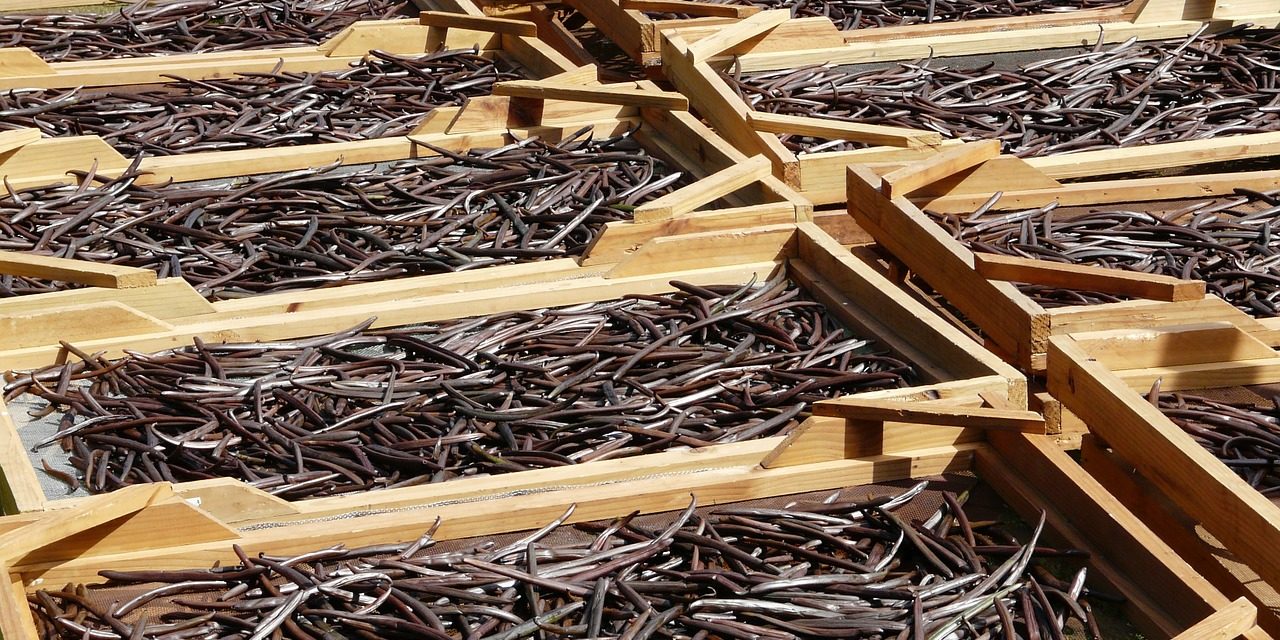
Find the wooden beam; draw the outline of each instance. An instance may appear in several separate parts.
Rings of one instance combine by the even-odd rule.
[[[4,400],[0,398],[0,513],[12,514],[43,509],[46,502],[46,497],[34,467],[20,438]]]
[[[551,83],[540,81],[519,80],[495,83],[492,95],[527,98],[573,100],[588,102],[640,107],[663,108],[684,111],[688,109],[688,100],[683,95],[672,92],[648,91],[630,88],[599,86],[587,86]]]
[[[1043,416],[1035,412],[1000,408],[939,406],[878,400],[865,400],[854,395],[816,402],[813,408],[813,415],[844,418],[849,420],[882,422],[889,421],[952,427],[965,427],[1025,433],[1045,434],[1045,422]]]
[[[0,638],[19,640],[38,637],[38,633],[25,592],[25,587],[20,573],[12,571],[8,563],[0,560]]]
[[[56,344],[62,341],[73,343],[86,339],[143,334],[174,329],[172,325],[119,302],[113,301],[103,301],[81,305],[72,305],[18,314],[0,315],[0,350],[5,350]]]
[[[7,77],[54,75],[54,71],[52,67],[29,48],[21,47],[0,48],[0,78]]]
[[[634,212],[634,221],[638,223],[665,220],[684,215],[771,175],[772,165],[768,158],[762,155],[757,155],[741,163],[730,166],[687,186],[638,207]]]
[[[41,139],[41,134],[39,130],[32,128],[23,128],[15,130],[0,132],[0,154],[9,152]]]
[[[1232,160],[1239,160],[1280,154],[1280,131],[1227,136],[1198,140],[1193,140],[1075,153],[1048,155],[1024,159],[1028,164],[1056,178],[1075,178],[1188,166]]]
[[[892,198],[907,195],[939,180],[999,156],[1002,143],[997,140],[987,140],[960,145],[946,149],[924,160],[891,172],[883,176],[883,191],[887,197]]]
[[[754,6],[739,6],[687,0],[621,0],[622,9],[650,12],[683,14],[696,16],[743,18],[760,13],[762,8]]]
[[[1205,323],[1191,325],[1162,327],[1155,329],[1129,329],[1073,334],[1076,343],[1088,352],[1092,359],[1113,372],[1156,367],[1169,367],[1205,363],[1225,363],[1249,360],[1280,360],[1280,356],[1268,345],[1236,326],[1226,323]]]
[[[1185,280],[1169,276],[1087,265],[1081,265],[997,254],[975,253],[975,268],[979,274],[990,279],[1106,293],[1155,300],[1174,301],[1202,299],[1206,293],[1206,282],[1197,280]]]
[[[717,267],[746,262],[763,262],[784,258],[794,244],[795,224],[780,224],[764,227],[688,234],[656,238],[622,260],[604,276],[610,279],[656,274],[676,269]]]
[[[1082,468],[1048,436],[1002,432],[988,433],[989,449],[980,451],[976,461],[976,474],[995,489],[1001,497],[1026,520],[1036,519],[1042,511],[1047,512],[1047,528],[1072,547],[1091,551],[1090,574],[1116,586],[1128,599],[1126,610],[1136,619],[1149,621],[1146,630],[1152,637],[1170,637],[1230,601],[1225,597]]]
[[[29,554],[43,547],[56,544],[64,539],[102,524],[130,515],[173,496],[172,486],[168,483],[153,483],[125,487],[108,494],[97,496],[85,501],[80,508],[54,511],[34,522],[0,537],[0,549],[3,549],[4,559],[14,564]]]
[[[1245,598],[1241,597],[1233,601],[1227,606],[1208,616],[1194,626],[1175,636],[1173,640],[1233,640],[1255,629],[1258,615],[1256,606]]]
[[[722,28],[715,35],[696,41],[688,46],[687,56],[692,63],[703,62],[739,44],[763,35],[791,18],[790,10],[780,9],[761,12],[746,18],[736,24]]]
[[[1029,366],[1035,351],[1043,352],[1043,344],[1049,333],[1050,318],[1044,309],[1020,292],[1011,283],[993,282],[976,274],[972,252],[904,198],[888,199],[883,192],[880,178],[866,168],[854,165],[847,169],[847,208],[859,225],[873,235],[877,241],[942,294],[1020,364]]]
[[[10,251],[0,251],[0,274],[27,277],[116,289],[154,286],[157,281],[156,273],[148,269],[62,258]]]
[[[419,21],[421,25],[440,28],[453,28],[477,31],[483,31],[520,36],[537,37],[537,25],[529,21],[490,17],[472,16],[456,13],[436,11],[424,11],[420,13]]]
[[[900,127],[868,124],[812,117],[777,114],[753,111],[747,114],[748,121],[755,130],[769,133],[803,135],[845,140],[875,145],[911,148],[933,148],[943,143],[939,133]]]
[[[1070,336],[1055,336],[1049,339],[1048,362],[1048,390],[1167,496],[1269,584],[1280,585],[1280,508],[1244,481],[1163,414],[1101,364]]]

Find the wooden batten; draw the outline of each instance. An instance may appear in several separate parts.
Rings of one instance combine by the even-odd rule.
[[[1149,635],[1165,637],[1201,631],[1207,620],[1242,629],[1245,638],[1267,638],[1252,626],[1249,607],[1231,600],[1202,578],[1136,517],[1045,436],[995,431],[973,431],[909,422],[885,424],[877,441],[864,442],[871,453],[857,453],[864,425],[851,421],[820,419],[798,435],[572,466],[509,474],[503,477],[376,492],[359,503],[362,516],[334,521],[346,513],[337,498],[273,507],[230,525],[204,509],[187,517],[221,524],[224,537],[195,539],[154,529],[149,549],[136,548],[137,531],[144,520],[152,527],[177,514],[170,508],[188,494],[146,495],[141,487],[128,496],[86,499],[37,520],[30,516],[0,517],[0,542],[21,541],[21,548],[61,546],[60,532],[95,535],[74,545],[80,553],[34,557],[27,552],[2,565],[11,591],[0,595],[0,613],[20,613],[23,592],[47,584],[101,581],[98,570],[186,569],[236,561],[232,543],[251,554],[287,555],[340,543],[350,546],[413,541],[438,516],[437,541],[537,528],[575,504],[569,523],[618,517],[634,511],[653,513],[683,509],[692,496],[702,504],[725,503],[972,469],[1029,522],[1046,513],[1048,535],[1089,552],[1092,575],[1125,597],[1127,610]],[[983,387],[969,383],[945,383],[927,407],[953,407],[956,417],[980,400]],[[16,614],[6,621],[8,634],[34,623]],[[471,486],[500,481],[502,489],[478,494]],[[92,526],[110,520],[112,529]],[[230,504],[209,507],[223,513]],[[891,397],[895,389],[876,394]]]
[[[1213,326],[1160,329],[1133,333],[1131,342],[1118,332],[1051,337],[1047,381],[1049,391],[1090,426],[1093,431],[1177,507],[1197,522],[1271,587],[1280,586],[1280,509],[1187,435],[1123,379],[1120,373],[1168,363],[1184,364],[1198,354],[1204,365],[1235,356],[1262,361],[1280,362],[1274,352],[1260,350],[1252,338],[1237,328]],[[1273,368],[1269,377],[1240,383],[1230,374],[1216,378],[1211,370],[1205,370],[1194,384],[1199,388],[1248,384],[1273,383],[1280,379]]]

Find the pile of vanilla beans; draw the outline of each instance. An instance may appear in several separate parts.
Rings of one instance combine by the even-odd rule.
[[[348,141],[410,134],[430,111],[440,107],[461,105],[469,96],[490,96],[494,82],[521,78],[503,66],[470,51],[442,51],[419,56],[401,56],[375,50],[365,59],[345,71],[248,73],[222,79],[178,79],[158,87],[54,90],[16,90],[0,93],[0,129],[36,128],[49,137],[98,135],[126,156],[145,154],[150,156]]]
[[[1028,16],[1125,6],[1130,0],[1005,0],[1001,1],[981,0],[713,0],[719,2],[754,5],[768,10],[789,9],[793,17],[824,17],[833,21],[839,29],[845,31],[857,29],[939,22],[953,22],[985,18]]]
[[[29,599],[42,638],[49,639],[160,637],[164,634],[191,633],[190,637],[491,639],[542,638],[770,638],[1061,638],[1069,623],[1100,639],[1092,614],[1083,568],[1068,581],[1059,580],[1036,562],[1041,557],[1084,557],[1081,553],[1038,546],[1044,518],[1024,545],[994,523],[970,522],[959,497],[944,493],[944,506],[920,523],[903,514],[928,483],[922,482],[904,493],[857,501],[834,494],[826,499],[767,508],[744,503],[697,513],[692,505],[680,515],[642,523],[633,515],[609,523],[563,526],[571,511],[542,529],[517,539],[441,544],[432,539],[433,528],[415,542],[351,549],[337,546],[292,557],[253,556],[236,546],[239,564],[205,570],[101,571],[107,585],[36,591]]]
[[[195,184],[140,186],[136,169],[114,179],[82,177],[80,185],[23,189],[0,197],[0,249],[52,255],[155,270],[162,277],[182,277],[209,299],[227,299],[280,291],[448,272],[499,264],[580,255],[610,221],[630,219],[633,206],[671,191],[682,176],[647,154],[628,134],[599,140],[578,135],[554,144],[531,138],[497,149],[454,153],[438,148],[440,155],[372,167],[335,167],[254,178],[229,186]],[[66,289],[68,284],[0,275],[0,298]]]
[[[368,322],[345,332],[294,341],[194,345],[156,354],[133,353],[114,361],[67,346],[81,361],[8,377],[7,399],[29,392],[49,401],[46,413],[62,412],[58,432],[40,444],[62,443],[79,475],[62,480],[98,493],[137,483],[235,477],[280,496],[292,499],[443,481],[461,476],[517,471],[656,452],[677,446],[697,447],[784,434],[806,417],[811,403],[840,394],[904,386],[915,380],[912,366],[884,354],[873,339],[855,336],[782,275],[767,283],[708,287],[673,282],[679,291],[665,295],[634,295],[612,301],[454,320],[413,328],[370,331]]]
[[[1273,398],[1270,406],[1261,406],[1249,403],[1225,402],[1181,392],[1160,393],[1158,381],[1148,396],[1148,400],[1173,422],[1238,475],[1263,494],[1273,497],[1280,489],[1280,397]]]
[[[1062,54],[1018,67],[993,62],[979,66],[950,64],[931,60],[867,70],[851,70],[821,66],[753,74],[727,73],[723,75],[757,111],[812,116],[941,132],[946,138],[1002,140],[1005,152],[1027,157],[1280,130],[1280,31],[1240,29],[1213,35],[1196,34],[1186,39],[1145,43],[1098,44],[1092,51]],[[792,150],[809,152],[858,148],[864,145],[844,141],[785,136],[782,141]]]
[[[992,214],[986,212],[998,203],[999,193],[968,217],[934,215],[934,220],[975,251],[1027,257],[1049,261],[1100,266],[1205,281],[1208,290],[1255,317],[1280,317],[1280,191],[1259,192],[1238,188],[1235,196],[1194,201],[1184,208],[1161,213],[1121,208],[1102,208],[1083,214],[1060,215],[1056,203],[1033,209]],[[1022,285],[1018,288],[1045,307],[1113,302],[1121,299],[1104,293]]]
[[[410,3],[403,0],[182,0],[158,3],[137,2],[111,13],[8,13],[0,16],[0,47],[26,47],[48,62],[69,62],[164,54],[179,54],[313,45],[321,43],[356,21],[400,18],[409,13]]]

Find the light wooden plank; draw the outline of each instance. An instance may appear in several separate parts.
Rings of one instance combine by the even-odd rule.
[[[700,16],[743,18],[759,13],[761,9],[755,6],[738,6],[688,0],[621,0],[622,8],[631,10],[662,13],[673,13]]]
[[[529,17],[536,23],[538,31],[537,37],[546,43],[573,63],[580,65],[593,65],[597,61],[583,46],[576,36],[570,31],[556,15],[543,4],[530,5],[531,12]]]
[[[1233,640],[1256,628],[1258,611],[1254,604],[1242,597],[1235,600],[1225,607],[1206,617],[1200,622],[1175,636],[1173,640]]]
[[[767,176],[771,175],[772,165],[768,158],[762,155],[757,155],[741,163],[730,166],[687,186],[642,205],[634,211],[634,220],[638,223],[658,221],[686,215]]]
[[[496,33],[533,37],[537,36],[537,27],[534,23],[527,21],[483,16],[472,16],[456,13],[437,11],[422,11],[419,17],[419,24],[430,27],[465,29],[475,31],[488,31]]]
[[[607,279],[626,278],[658,273],[675,269],[697,269],[724,266],[745,262],[761,262],[785,258],[791,251],[795,238],[795,224],[780,224],[765,227],[687,234],[654,239],[622,260],[605,275]]]
[[[33,616],[26,597],[23,580],[20,574],[11,570],[7,562],[0,561],[0,638],[19,640],[39,637]]]
[[[844,37],[830,19],[818,16],[794,18],[779,25],[761,36],[736,45],[722,52],[721,56],[794,50],[798,43],[804,43],[805,48],[839,47],[844,45]],[[655,23],[659,33],[677,35],[690,43],[714,36],[724,27],[724,23],[716,24],[707,19],[700,22],[690,21],[662,21]]]
[[[919,162],[888,173],[883,176],[882,188],[885,195],[891,198],[907,195],[935,182],[999,156],[1001,144],[998,140],[989,140],[969,143],[945,149]]]
[[[1122,370],[1115,373],[1128,387],[1144,395],[1158,379],[1163,391],[1270,384],[1280,378],[1280,359],[1272,358],[1244,360],[1227,362],[1198,363]]]
[[[739,44],[761,36],[791,18],[790,10],[779,9],[764,11],[748,17],[733,25],[725,27],[712,36],[696,41],[689,45],[687,55],[692,63],[705,61]]]
[[[166,278],[158,281],[156,286],[132,289],[112,289],[88,288],[46,293],[37,295],[0,299],[0,317],[24,316],[67,308],[110,302],[122,304],[148,315],[163,320],[201,315],[214,312],[214,306],[180,278]]]
[[[25,47],[8,47],[0,49],[0,77],[29,76],[51,75],[55,72],[47,63],[30,49]]]
[[[0,156],[0,175],[9,180],[15,188],[20,188],[25,178],[39,178],[48,183],[51,178],[56,181],[68,181],[67,172],[73,170],[87,171],[96,166],[100,173],[109,174],[124,171],[128,166],[128,161],[98,136],[76,136],[60,138],[43,138],[20,147]]]
[[[1121,42],[1131,37],[1141,40],[1165,39],[1188,36],[1203,27],[1201,20],[1171,20],[1140,24],[1122,21],[1107,23],[1101,31],[1097,23],[1038,27],[993,33],[986,30],[927,38],[903,38],[886,42],[872,40],[849,42],[839,47],[809,48],[741,55],[739,59],[742,72],[794,68],[814,64],[839,65],[900,60],[1023,51],[1032,43],[1038,48],[1074,47],[1093,44],[1105,30],[1106,42]],[[1261,15],[1250,19],[1255,26],[1270,25]],[[726,59],[714,59],[717,64],[732,62]],[[1280,14],[1269,14],[1270,20],[1275,20]],[[1221,23],[1224,28],[1234,21],[1228,20]]]
[[[1045,434],[1045,422],[1042,416],[1036,412],[984,407],[965,407],[961,408],[864,399],[854,396],[820,401],[813,406],[813,414],[817,416],[837,417],[855,421],[872,422],[894,421],[939,426],[960,427]]]
[[[574,70],[555,75],[545,79],[546,81],[550,82],[566,84],[580,84],[589,85],[600,84],[598,77],[598,68],[596,64],[586,64]]]
[[[119,289],[155,286],[157,279],[156,273],[148,269],[26,253],[0,250],[0,274],[37,278],[106,288]]]
[[[1069,547],[1090,550],[1090,576],[1112,584],[1124,594],[1128,602],[1126,609],[1136,621],[1146,621],[1145,631],[1153,637],[1169,637],[1229,601],[1202,577],[1109,492],[1079,467],[1049,436],[992,431],[988,436],[991,449],[978,452],[976,473],[1027,521],[1035,521],[1044,510],[1048,528]]]
[[[792,261],[791,266],[796,278],[809,285],[822,280],[841,295],[839,299],[823,300],[828,307],[853,329],[879,336],[884,343],[917,365],[923,372],[945,379],[970,379],[995,374],[1009,380],[1003,395],[1019,406],[1025,406],[1026,396],[1025,377],[938,316],[928,311],[922,304],[894,285],[869,265],[854,256],[813,223],[799,223],[799,261]],[[813,274],[806,274],[807,265]],[[821,292],[810,290],[817,297]]]
[[[0,132],[0,155],[9,152],[41,139],[41,134],[38,129],[30,128],[22,128],[16,130]]]
[[[1280,620],[1265,604],[1273,601],[1277,593],[1268,586],[1259,584],[1255,576],[1245,572],[1236,573],[1225,567],[1221,553],[1215,544],[1206,541],[1193,523],[1143,478],[1137,475],[1129,464],[1112,452],[1092,434],[1082,436],[1078,459],[1082,468],[1095,479],[1149,527],[1156,536],[1189,564],[1228,599],[1246,597],[1260,606],[1258,622],[1263,631],[1273,633],[1280,628]]]
[[[995,254],[976,253],[975,266],[978,274],[991,279],[1122,295],[1154,300],[1175,301],[1196,300],[1205,297],[1206,285],[1204,281],[1186,280],[1159,274],[1151,274],[1087,265],[1082,265]]]
[[[1280,170],[1265,171],[1226,173],[1125,180],[1115,180],[1069,183],[1057,188],[1011,189],[1003,192],[997,210],[1007,210],[1037,207],[1056,201],[1062,206],[1099,205],[1113,203],[1232,195],[1237,187],[1269,191],[1280,187]],[[967,214],[980,206],[991,196],[987,194],[959,194],[915,199],[919,206],[938,213]]]
[[[351,548],[372,543],[409,542],[420,537],[425,526],[438,515],[443,521],[434,538],[445,540],[536,528],[563,514],[568,503],[577,505],[569,523],[621,517],[635,510],[648,513],[685,509],[694,494],[700,504],[714,504],[922,476],[967,469],[978,445],[958,445],[894,455],[767,470],[754,465],[648,478],[596,486],[587,494],[579,488],[514,495],[496,496],[492,499],[440,505],[417,512],[412,518],[402,511],[361,517],[358,527],[344,527],[339,534],[331,522],[317,522],[243,533],[240,543],[248,553],[293,554],[320,548],[341,541]],[[155,570],[209,566],[215,562],[235,562],[236,556],[225,542],[166,546],[143,552],[105,556],[85,556],[65,562],[14,567],[28,579],[43,578],[46,583],[99,582],[98,570],[140,568]],[[713,457],[713,447],[703,451]]]
[[[1024,189],[1037,188],[1047,189],[1061,187],[1060,182],[1028,164],[1025,159],[1004,155],[989,160],[981,164],[936,181],[916,192],[913,198],[922,198],[952,194],[978,194],[989,195],[1006,188],[1012,184]],[[887,165],[882,169],[876,166],[876,171],[882,175],[900,168]]]
[[[795,155],[785,148],[776,136],[755,131],[747,122],[747,116],[753,109],[732,91],[706,63],[690,62],[686,56],[687,46],[680,36],[672,34],[663,39],[664,73],[677,90],[693,99],[696,110],[722,137],[743,153],[750,155],[764,154],[774,163],[774,173],[791,186],[799,183],[799,165]]]
[[[991,281],[976,274],[972,252],[952,237],[907,200],[900,198],[889,200],[882,194],[880,178],[864,168],[852,165],[848,170],[848,209],[860,226],[872,234],[876,240],[944,296],[962,312],[982,328],[985,333],[1020,363],[1029,364],[1034,352],[1043,352],[1044,341],[1049,334],[1049,315],[1009,283]]]
[[[792,223],[796,220],[795,207],[789,203],[771,203],[767,204],[700,212],[690,216],[649,223],[640,224],[624,221],[608,223],[593,243],[582,262],[583,267],[599,266],[604,268],[623,259],[653,239],[668,236]]]
[[[15,349],[58,344],[60,340],[73,343],[84,340],[172,330],[172,325],[116,301],[105,301],[85,305],[61,307],[55,310],[37,311],[19,315],[0,316],[0,349]]]
[[[552,99],[571,100],[639,107],[648,107],[681,110],[688,110],[688,100],[678,93],[647,91],[630,88],[603,86],[587,86],[553,83],[545,81],[525,81],[517,80],[496,83],[493,91],[493,95],[540,99]]]
[[[26,449],[18,435],[16,426],[3,399],[0,399],[0,481],[0,513],[17,513],[31,511],[38,511],[44,508],[46,498],[35,469],[27,455]]]
[[[789,134],[841,139],[869,144],[911,148],[932,148],[941,144],[942,138],[939,133],[892,126],[876,125],[811,117],[777,114],[754,111],[748,114],[748,121],[755,130],[779,134]]]
[[[1223,322],[1235,325],[1252,334],[1266,335],[1267,331],[1257,320],[1243,313],[1220,297],[1208,295],[1202,298],[1175,302],[1143,300],[1133,300],[1097,305],[1087,305],[1060,307],[1049,310],[1050,332],[1056,335],[1117,329],[1143,329],[1155,326],[1169,326],[1213,322]]]
[[[1225,323],[1206,323],[1201,324],[1130,330],[1119,330],[1073,334],[1077,344],[1086,349],[1094,360],[1113,371],[1154,367],[1165,367],[1210,362],[1226,362],[1280,357],[1272,348],[1236,326]]]
[[[1146,171],[1268,156],[1280,153],[1280,132],[1260,133],[1102,150],[1079,153],[1048,155],[1025,159],[1028,164],[1058,179],[1097,176],[1109,174]]]
[[[547,306],[561,306],[612,299],[630,293],[663,293],[675,290],[669,283],[673,279],[699,284],[745,283],[752,278],[766,278],[778,265],[770,262],[736,262],[728,266],[667,272],[657,275],[607,279],[600,277],[589,277],[470,292],[347,305],[337,308],[252,317],[201,319],[179,325],[170,331],[83,341],[76,345],[89,352],[103,351],[106,357],[118,357],[124,350],[155,351],[187,345],[196,335],[209,342],[267,341],[324,334],[345,329],[375,317],[374,327],[400,326],[456,318],[460,313],[480,315]],[[45,366],[67,357],[60,347],[36,347],[0,352],[0,368],[17,369]]]
[[[578,65],[536,37],[505,35],[501,36],[503,55],[512,59],[529,72],[533,78],[544,78],[575,69]]]
[[[39,520],[4,535],[2,540],[5,559],[14,564],[37,549],[57,544],[64,539],[102,524],[127,516],[172,497],[173,491],[169,482],[130,486],[87,500],[77,509],[50,512]]]
[[[1067,336],[1055,336],[1049,340],[1048,363],[1048,389],[1165,494],[1270,584],[1280,584],[1280,508],[1247,484],[1137,393],[1125,388],[1124,383]]]

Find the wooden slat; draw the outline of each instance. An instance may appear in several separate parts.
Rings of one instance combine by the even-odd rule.
[[[1049,340],[1048,365],[1048,389],[1165,494],[1271,585],[1280,585],[1280,508],[1247,484],[1143,398],[1125,387],[1124,383],[1067,336],[1055,336]]]
[[[142,334],[171,330],[174,326],[116,301],[104,301],[83,305],[65,306],[49,310],[37,311],[21,314],[0,316],[0,349],[15,349],[58,344],[61,340],[73,343],[86,339]]]
[[[682,95],[671,92],[659,92],[615,87],[557,84],[541,81],[527,81],[518,80],[495,83],[492,95],[542,99],[560,99],[629,106],[688,110],[688,100]]]
[[[881,179],[864,168],[852,165],[848,170],[848,209],[858,223],[879,242],[982,328],[984,332],[1019,362],[1029,364],[1033,353],[1043,350],[1043,344],[1049,333],[1049,315],[1009,283],[990,281],[974,272],[973,252],[953,238],[904,198],[888,200],[881,190]]]
[[[38,129],[30,128],[23,128],[15,130],[0,132],[0,154],[10,152],[41,139],[41,134]]]
[[[764,205],[757,205],[701,212],[695,215],[644,224],[636,224],[626,221],[608,222],[602,233],[598,234],[582,263],[584,267],[598,266],[608,269],[608,265],[618,262],[650,241],[660,237],[703,232],[718,231],[793,223],[796,218],[795,207],[789,203],[772,203]]]
[[[818,401],[813,408],[813,415],[844,418],[849,420],[882,422],[889,421],[942,426],[975,428],[1026,433],[1045,433],[1045,422],[1042,415],[1029,411],[982,407],[949,407],[864,399],[854,396]]]
[[[1256,624],[1258,611],[1254,604],[1244,598],[1238,598],[1228,605],[1208,616],[1194,626],[1175,636],[1173,640],[1233,640],[1256,628]]]
[[[748,121],[755,130],[779,134],[803,135],[845,140],[869,144],[911,148],[932,148],[942,143],[941,135],[935,132],[923,131],[906,128],[826,119],[821,118],[757,112],[748,113]]]
[[[925,159],[884,175],[882,188],[885,195],[891,198],[907,195],[940,180],[999,156],[1001,144],[997,139],[970,143],[945,149],[934,155]]]
[[[609,279],[633,277],[659,273],[676,269],[701,268],[739,264],[744,261],[761,262],[784,258],[794,241],[795,229],[794,224],[781,224],[767,227],[698,233],[656,238],[622,260],[605,275]]]
[[[762,35],[790,19],[791,15],[790,10],[779,9],[761,12],[746,18],[736,24],[725,27],[712,36],[696,41],[689,45],[687,54],[691,62],[703,62],[737,45]]]
[[[621,5],[625,9],[649,12],[683,14],[697,16],[744,18],[759,13],[761,9],[755,6],[739,6],[687,0],[622,0]]]
[[[1048,528],[1073,548],[1087,549],[1092,553],[1090,577],[1100,578],[1119,587],[1128,600],[1126,609],[1134,618],[1147,621],[1146,630],[1151,637],[1170,637],[1206,615],[1227,604],[1228,600],[1092,477],[1086,473],[1048,436],[1002,432],[988,433],[991,450],[980,451],[976,463],[977,475],[992,486],[1025,520],[1034,521],[1044,509]]]
[[[0,251],[0,274],[37,278],[107,288],[119,289],[154,286],[157,280],[156,273],[149,269],[63,258],[9,251]]]
[[[1223,323],[1207,323],[1154,329],[1120,330],[1075,334],[1077,343],[1087,350],[1092,359],[1114,372],[1152,367],[1168,367],[1190,364],[1280,358],[1269,346],[1234,325]]]
[[[975,266],[978,274],[990,279],[1100,292],[1156,300],[1172,301],[1195,300],[1204,297],[1206,290],[1205,281],[1185,280],[1169,276],[1087,265],[1082,265],[995,254],[976,253]]]
[[[1226,136],[1204,139],[1101,150],[1079,153],[1048,155],[1025,159],[1028,164],[1060,179],[1155,170],[1172,167],[1184,167],[1230,160],[1239,160],[1273,155],[1280,152],[1280,131],[1253,134]]]
[[[215,312],[214,306],[181,278],[166,278],[158,281],[156,286],[132,289],[113,289],[91,288],[52,292],[38,295],[0,299],[0,317],[21,316],[60,310],[59,309],[111,302],[122,304],[150,316],[164,320],[202,315]]]
[[[436,11],[422,11],[418,19],[421,25],[432,27],[467,29],[477,31],[488,31],[496,33],[533,37],[537,35],[537,26],[533,23],[528,21],[489,17],[472,16],[456,13]]]
[[[531,10],[530,17],[537,25],[539,38],[572,62],[579,65],[593,65],[598,61],[583,46],[579,40],[563,23],[556,15],[543,4],[530,5]]]
[[[14,564],[37,549],[58,543],[64,539],[97,526],[135,513],[152,504],[156,504],[173,496],[172,487],[168,482],[129,486],[88,500],[79,508],[72,510],[55,511],[28,525],[4,535],[0,540],[4,558]]]
[[[642,205],[634,211],[634,221],[640,223],[664,220],[688,214],[714,201],[732,193],[767,176],[771,175],[772,165],[766,156],[757,155],[739,164],[732,165],[694,183]]]
[[[43,75],[53,75],[54,71],[49,64],[28,48],[22,47],[0,48],[0,77],[13,77]]]
[[[20,574],[12,571],[7,563],[0,559],[0,638],[20,640],[38,637],[36,626],[26,596],[23,581]]]
[[[0,482],[0,512],[11,513],[40,510],[44,507],[46,498],[35,470],[18,435],[16,426],[3,399],[0,399]]]

